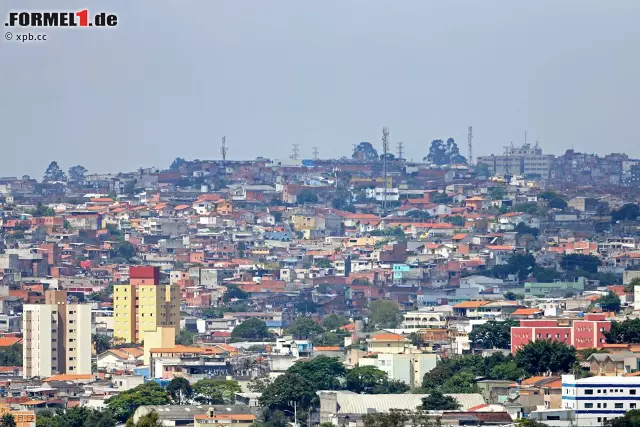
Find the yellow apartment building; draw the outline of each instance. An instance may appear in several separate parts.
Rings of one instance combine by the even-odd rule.
[[[131,343],[139,343],[143,341],[145,332],[156,331],[157,326],[169,326],[175,328],[176,336],[179,331],[180,317],[180,290],[178,285],[160,284],[160,273],[158,267],[140,266],[130,267],[130,284],[114,285],[114,338]]]

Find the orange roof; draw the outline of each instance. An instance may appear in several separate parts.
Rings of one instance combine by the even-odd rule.
[[[510,251],[515,249],[515,247],[510,245],[487,245],[486,248],[492,250],[497,250]]]
[[[155,353],[204,353],[205,349],[198,347],[189,347],[181,345],[177,345],[173,347],[159,348],[154,348],[150,349],[150,352]]]
[[[628,373],[626,373],[621,376],[627,377],[631,377],[640,376],[640,371],[636,371],[638,372]]]
[[[214,414],[213,418],[207,414],[198,414],[194,416],[194,419],[201,420],[211,419],[220,420],[227,420],[248,421],[253,421],[257,419],[255,415],[251,414]]]
[[[542,310],[538,308],[520,308],[511,313],[514,315],[532,315],[540,313],[542,313]]]
[[[405,341],[408,340],[404,337],[400,335],[391,333],[383,333],[373,336],[371,339],[375,341]]]
[[[467,235],[466,233],[459,233],[452,236],[452,240],[460,240],[464,239]]]
[[[46,403],[46,401],[40,400],[28,400],[30,401],[23,402],[22,405],[35,405],[33,406],[44,404]]]
[[[562,387],[562,380],[560,379],[558,379],[551,382],[547,383],[543,385],[543,388],[557,389],[561,389]]]
[[[45,380],[45,382],[56,381],[63,381],[86,380],[91,380],[95,379],[94,375],[90,374],[62,374],[56,375],[50,377]]]
[[[342,349],[338,346],[314,346],[313,349],[317,351],[339,351]]]
[[[21,338],[13,337],[4,337],[0,338],[0,347],[8,347],[13,345],[22,341]]]
[[[477,308],[485,305],[489,303],[488,301],[464,301],[454,306],[453,308]]]
[[[486,404],[479,404],[481,405],[474,406],[467,409],[468,412],[471,412],[476,411],[480,409],[486,408],[490,405]]]

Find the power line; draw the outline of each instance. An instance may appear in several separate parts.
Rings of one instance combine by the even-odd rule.
[[[319,158],[319,154],[318,147],[312,147],[313,149],[313,160],[318,160]]]
[[[299,157],[299,144],[293,144],[292,148],[292,152],[291,159],[297,160]]]

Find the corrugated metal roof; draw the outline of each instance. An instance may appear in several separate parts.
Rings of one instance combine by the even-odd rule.
[[[427,394],[379,394],[375,395],[365,394],[360,394],[344,391],[319,391],[318,394],[329,393],[335,393],[336,395],[340,414],[367,414],[369,409],[373,409],[377,412],[388,412],[392,409],[401,409],[414,410],[422,404],[422,398],[427,397]],[[480,394],[449,394],[448,396],[454,397],[461,405],[463,410],[486,403]]]

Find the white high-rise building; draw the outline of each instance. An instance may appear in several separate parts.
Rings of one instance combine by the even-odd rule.
[[[640,409],[640,378],[636,377],[606,376],[599,376],[580,379],[576,379],[574,375],[562,375],[562,408],[573,410],[575,426],[598,426],[613,418],[622,417],[628,410]]]
[[[91,374],[91,350],[92,346],[91,335],[91,306],[87,304],[67,303],[66,291],[47,291],[47,304],[24,304],[23,309],[23,374],[24,378],[39,377],[47,377],[58,374]]]

